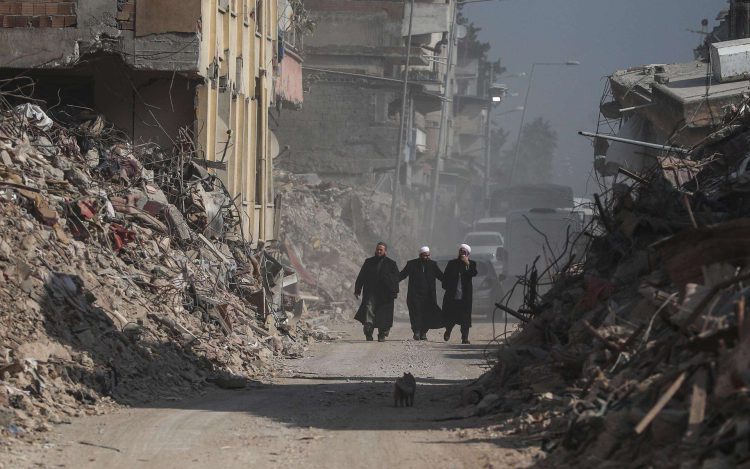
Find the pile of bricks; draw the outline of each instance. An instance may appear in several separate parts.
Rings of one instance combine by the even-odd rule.
[[[135,0],[118,0],[118,10],[116,18],[119,30],[128,30],[135,31]]]
[[[76,3],[71,1],[28,0],[24,1],[8,0],[0,0],[0,27],[7,28],[60,28],[77,26]]]

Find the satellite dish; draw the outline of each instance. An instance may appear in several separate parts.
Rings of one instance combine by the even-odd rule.
[[[456,36],[458,39],[462,39],[466,37],[468,32],[466,26],[462,25],[456,25]]]

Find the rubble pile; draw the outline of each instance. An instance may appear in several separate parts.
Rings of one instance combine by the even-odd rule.
[[[0,404],[0,433],[24,435],[77,415],[101,412],[118,404],[132,404],[157,399],[179,399],[206,386],[207,381],[226,388],[244,387],[248,379],[266,379],[278,371],[282,357],[299,357],[308,341],[328,336],[307,323],[305,303],[295,296],[295,272],[277,262],[271,249],[254,249],[231,229],[238,224],[239,213],[219,179],[205,171],[186,134],[168,151],[152,145],[133,145],[100,117],[66,114],[65,121],[33,104],[11,105],[0,95]]]
[[[311,308],[321,308],[341,319],[353,317],[359,302],[353,296],[354,284],[363,260],[372,255],[376,243],[387,239],[391,198],[390,194],[329,182],[322,182],[319,178],[309,175],[296,175],[287,172],[276,171],[276,188],[283,200],[282,217],[283,249],[290,263],[297,271],[301,286],[309,294],[302,297],[313,301]],[[396,229],[398,239],[389,245],[389,256],[398,260],[401,265],[414,255],[419,246],[415,231],[410,229],[408,233]],[[412,227],[417,225],[413,214],[403,205],[398,209],[402,227]]]
[[[598,227],[588,234],[590,241],[585,261],[576,266],[575,259],[556,275],[550,290],[540,297],[531,296],[533,279],[526,279],[527,302],[517,311],[504,308],[524,323],[500,350],[496,366],[465,392],[464,403],[471,414],[508,413],[498,428],[538,441],[550,455],[539,465],[551,467],[748,467],[750,460],[750,324],[747,305],[750,292],[750,173],[746,172],[750,145],[750,110],[746,104],[728,112],[723,128],[709,135],[686,156],[662,155],[656,168],[615,185],[598,200]]]

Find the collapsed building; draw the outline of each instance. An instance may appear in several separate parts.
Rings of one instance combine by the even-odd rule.
[[[495,414],[496,424],[491,430],[539,442],[547,455],[539,467],[746,467],[750,458],[750,432],[747,399],[750,386],[750,332],[747,305],[750,254],[746,248],[749,211],[747,202],[750,123],[749,38],[731,36],[709,44],[710,60],[679,64],[646,65],[612,73],[601,105],[600,131],[591,134],[601,191],[596,195],[596,217],[585,234],[586,246],[582,256],[574,256],[569,247],[555,257],[556,267],[517,278],[517,287],[523,291],[524,303],[519,309],[501,303],[497,306],[521,322],[518,332],[501,334],[502,346],[493,369],[463,393],[469,415]],[[747,2],[732,1],[726,19],[747,15]],[[747,28],[727,28],[742,35]],[[541,285],[551,289],[539,295]]]
[[[270,379],[280,367],[283,357],[300,357],[309,341],[332,338],[320,324],[328,316],[309,312],[297,288],[297,273],[278,262],[280,252],[271,245],[257,250],[241,238],[225,236],[232,208],[204,206],[201,194],[226,192],[223,182],[194,163],[188,150],[175,154],[153,145],[135,145],[98,116],[75,126],[56,123],[35,104],[10,105],[4,93],[0,92],[0,341],[0,432],[5,436],[30,437],[72,417],[100,413],[121,404],[130,405],[172,396],[182,398],[215,385],[226,388],[241,388],[255,380]]]
[[[290,2],[271,0],[199,0],[177,1],[101,0],[81,2],[48,2],[1,0],[0,5],[0,78],[26,77],[34,82],[25,89],[32,97],[49,103],[51,115],[65,119],[86,119],[89,112],[102,113],[111,124],[137,143],[150,142],[164,147],[189,146],[197,150],[195,161],[222,179],[238,208],[242,236],[254,243],[277,238],[279,201],[274,196],[272,174],[273,158],[279,151],[269,127],[269,108],[284,101],[300,106],[302,98],[300,59],[293,46],[284,46],[296,37]]]
[[[305,12],[292,1],[189,0],[160,2],[107,0],[72,2],[0,0],[0,265],[0,384],[0,428],[4,435],[24,437],[71,417],[102,412],[118,404],[129,404],[200,391],[210,383],[229,388],[243,387],[253,380],[271,378],[284,357],[299,357],[310,340],[330,338],[321,325],[328,304],[322,304],[310,315],[299,291],[296,272],[280,262],[282,255],[277,244],[281,204],[273,185],[273,159],[280,151],[269,126],[272,107],[302,105],[300,22]]]

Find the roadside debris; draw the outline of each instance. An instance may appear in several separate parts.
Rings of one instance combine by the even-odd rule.
[[[570,259],[563,270],[547,277],[533,272],[519,282],[528,291],[549,280],[551,289],[542,296],[526,295],[527,302],[514,314],[526,320],[501,348],[496,366],[463,394],[467,415],[504,414],[501,428],[539,442],[549,454],[542,467],[679,467],[683,468],[746,467],[750,462],[750,323],[747,305],[750,294],[750,247],[748,243],[750,178],[746,172],[750,138],[750,101],[728,110],[723,125],[684,155],[667,154],[657,157],[657,167],[616,184],[599,198],[598,224],[589,230],[586,259]]]
[[[281,229],[282,235],[281,250],[298,274],[300,297],[313,307],[327,312],[327,317],[333,317],[339,320],[347,320],[353,317],[359,303],[353,296],[354,284],[363,260],[372,255],[371,251],[378,242],[386,239],[391,198],[389,194],[343,184],[324,182],[313,175],[297,175],[282,171],[276,171],[275,185],[283,200]],[[389,243],[389,255],[402,265],[421,244],[416,237],[416,229]],[[405,205],[399,208],[399,217],[408,226],[416,226],[416,215],[407,209]],[[405,304],[403,299],[396,304],[398,309],[405,313]]]
[[[278,262],[280,252],[272,245],[254,248],[235,231],[240,213],[219,179],[202,167],[187,133],[180,135],[173,150],[131,143],[101,117],[70,116],[53,120],[39,104],[10,105],[8,96],[0,94],[0,355],[0,433],[21,437],[79,415],[103,412],[117,404],[132,404],[163,398],[180,398],[204,388],[209,381],[221,387],[237,388],[252,380],[270,379],[278,370],[282,359],[302,356],[306,342],[333,338],[310,314],[296,290],[297,273]]]

